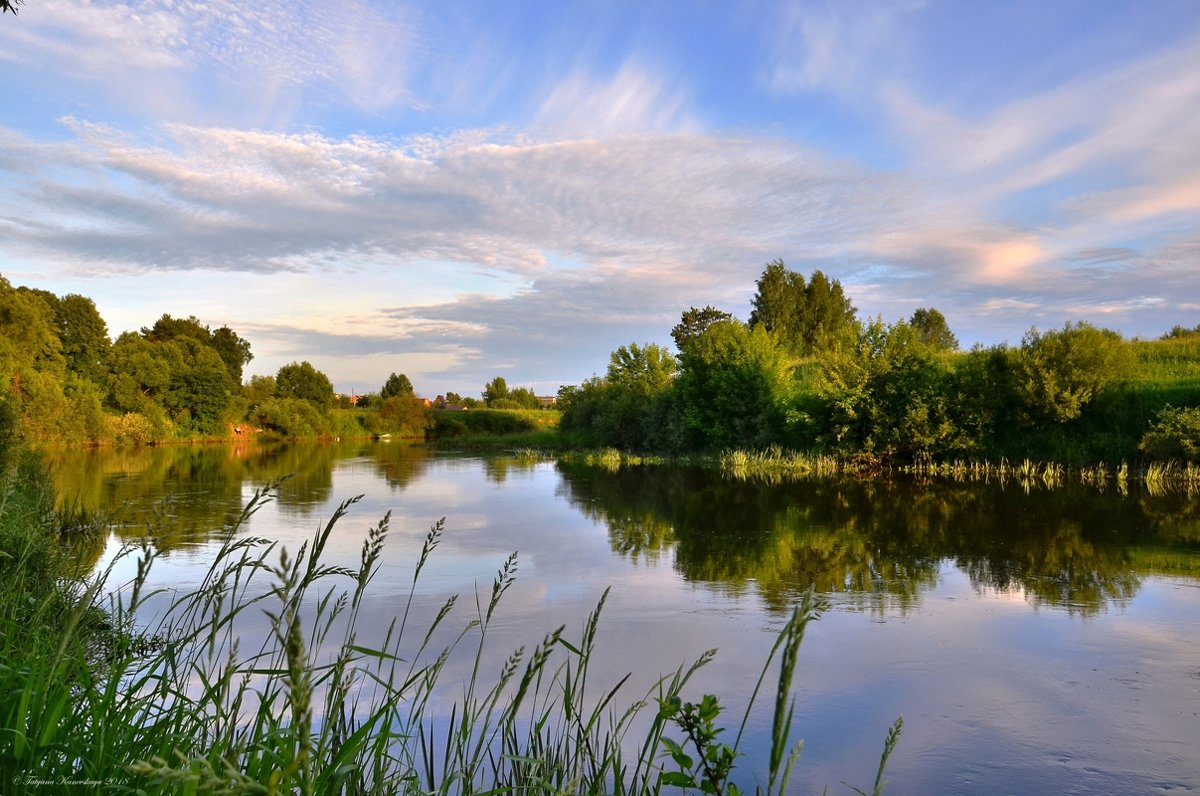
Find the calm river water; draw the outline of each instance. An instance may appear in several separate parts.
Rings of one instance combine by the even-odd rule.
[[[694,680],[692,697],[717,692],[734,726],[787,610],[812,583],[829,606],[806,636],[797,673],[797,735],[807,741],[793,780],[796,793],[851,793],[844,781],[868,790],[888,726],[903,714],[905,731],[889,768],[890,794],[1073,794],[1193,793],[1200,789],[1200,499],[1181,494],[1152,495],[1079,488],[1028,491],[1017,485],[918,484],[904,481],[810,480],[774,486],[724,480],[715,473],[675,468],[605,469],[503,456],[460,457],[392,444],[343,443],[326,445],[199,447],[49,453],[61,494],[88,507],[119,508],[119,522],[98,562],[151,526],[161,553],[154,582],[185,588],[198,581],[216,545],[213,530],[233,520],[256,487],[288,474],[276,501],[254,515],[246,531],[297,547],[348,497],[364,495],[331,538],[327,562],[356,566],[365,531],[390,510],[392,531],[383,570],[372,585],[369,612],[381,628],[408,594],[414,561],[429,525],[445,516],[446,533],[419,585],[418,609],[431,611],[451,593],[463,593],[461,626],[509,553],[518,551],[519,571],[490,636],[497,670],[506,653],[565,623],[571,639],[606,587],[613,587],[601,621],[597,675],[608,684],[633,671],[624,705],[640,697],[657,677],[717,646],[718,656]],[[770,729],[768,699],[751,727],[751,744],[761,744]],[[739,768],[750,783],[764,756],[754,747]]]

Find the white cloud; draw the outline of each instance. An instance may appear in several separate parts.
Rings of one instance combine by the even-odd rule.
[[[780,6],[769,40],[772,65],[766,82],[772,91],[783,94],[817,90],[852,95],[874,88],[871,84],[879,73],[878,65],[892,55],[899,45],[895,31],[899,18],[922,8],[926,3],[907,0],[892,2],[860,2],[853,0],[840,2],[793,0]]]
[[[195,118],[198,112],[232,118],[254,125],[277,123],[293,113],[303,92],[315,92],[329,102],[347,103],[372,112],[413,100],[408,85],[411,64],[421,45],[411,15],[403,7],[392,3],[385,14],[363,0],[352,0],[334,6],[327,3],[304,4],[274,0],[246,3],[231,0],[130,0],[126,2],[76,2],[44,0],[22,12],[20,25],[5,26],[5,59],[46,72],[92,84],[127,106],[139,107],[158,118]],[[220,96],[217,108],[205,101]]]
[[[598,80],[581,68],[561,80],[549,91],[533,120],[534,127],[560,134],[593,138],[607,138],[614,135],[694,129],[698,126],[689,113],[686,92],[679,88],[670,88],[645,68],[630,60],[608,81]]]

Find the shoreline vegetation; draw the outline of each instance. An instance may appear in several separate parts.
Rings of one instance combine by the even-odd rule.
[[[77,572],[73,548],[107,532],[103,517],[55,507],[55,497],[37,455],[0,433],[0,779],[15,794],[66,783],[76,793],[397,793],[430,794],[587,792],[619,794],[785,792],[802,745],[790,737],[795,705],[791,684],[805,628],[822,610],[811,590],[791,611],[743,712],[711,695],[689,696],[688,679],[717,653],[711,649],[638,695],[622,690],[630,676],[597,689],[587,678],[606,591],[577,635],[559,626],[529,649],[496,650],[487,644],[488,629],[517,573],[515,552],[499,569],[488,593],[475,595],[475,609],[463,609],[452,596],[431,619],[409,621],[419,577],[445,532],[441,520],[430,527],[417,558],[409,591],[379,648],[360,645],[354,629],[390,532],[388,514],[366,533],[358,567],[332,567],[321,562],[328,539],[359,498],[345,501],[298,551],[245,533],[242,524],[272,497],[277,484],[261,488],[222,533],[222,544],[197,589],[183,592],[148,587],[157,552],[149,542],[129,544],[99,573]],[[752,706],[763,690],[774,691],[771,740],[767,761],[748,761],[740,745]],[[902,724],[899,718],[887,733],[872,789],[858,793],[882,794],[887,761],[898,741]],[[246,638],[240,617],[261,613],[270,619],[264,638]],[[446,663],[452,658],[473,661],[465,683],[446,683]],[[118,561],[133,561],[136,574],[128,582],[113,583]],[[447,692],[462,695],[447,712]]]
[[[588,451],[616,450],[650,461],[719,460],[728,473],[764,476],[835,469],[858,474],[904,472],[925,477],[985,478],[1072,479],[1117,485],[1134,477],[1150,483],[1193,483],[1200,458],[1200,328],[1175,327],[1156,339],[1130,339],[1080,320],[1054,330],[1030,329],[1019,343],[962,349],[939,310],[919,307],[906,320],[861,319],[838,281],[817,270],[806,277],[775,261],[762,271],[746,322],[714,307],[688,308],[671,331],[675,352],[653,343],[623,345],[611,353],[606,372],[543,397],[496,376],[476,398],[448,392],[433,399],[419,399],[406,375],[391,373],[375,394],[337,395],[329,378],[307,362],[290,362],[272,376],[242,377],[253,357],[250,343],[229,327],[211,328],[196,318],[162,316],[150,326],[111,338],[91,298],[13,286],[0,275],[0,366],[8,386],[1,411],[13,414],[16,437],[37,446],[195,444],[220,441],[378,438],[423,440],[438,447],[471,450],[518,448]]]

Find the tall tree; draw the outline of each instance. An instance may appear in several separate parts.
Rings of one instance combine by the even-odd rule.
[[[670,387],[678,367],[677,359],[666,349],[651,342],[640,346],[636,343],[631,343],[627,346],[622,346],[612,352],[607,372],[607,381],[615,389],[644,398]]]
[[[412,396],[414,393],[414,388],[409,378],[404,374],[399,374],[392,372],[388,378],[380,391],[380,397],[385,400],[392,397],[401,396]]]
[[[536,395],[531,388],[525,387],[518,387],[510,390],[507,396],[507,401],[523,409],[539,409],[540,403]]]
[[[781,260],[775,260],[768,265],[756,283],[757,291],[752,303],[753,308],[749,320],[750,327],[761,327],[777,336],[787,347],[792,348],[794,341],[798,341],[801,335],[800,320],[804,313],[806,300],[805,292],[806,284],[803,276],[788,269]]]
[[[98,385],[105,385],[108,373],[108,359],[111,343],[106,323],[100,315],[92,299],[78,294],[68,294],[58,301],[55,310],[55,320],[68,370],[88,379]]]
[[[496,401],[508,398],[509,390],[505,379],[501,376],[497,376],[486,385],[482,395],[486,404],[491,405]]]
[[[671,334],[679,351],[683,351],[685,347],[701,335],[714,323],[721,321],[731,320],[733,316],[729,313],[717,309],[711,306],[706,306],[702,309],[691,307],[682,313],[680,322],[672,329]]]
[[[186,338],[198,341],[207,345],[211,340],[211,332],[208,326],[204,325],[194,315],[187,318],[175,318],[165,313],[150,327],[142,327],[141,335],[152,342],[160,342]]]
[[[934,308],[918,308],[911,316],[909,323],[915,332],[918,341],[937,350],[948,351],[953,351],[959,348],[958,340],[950,329],[946,320],[942,313]]]
[[[326,375],[307,362],[307,361],[291,363],[280,368],[276,377],[276,385],[277,395],[281,398],[295,398],[305,400],[323,409],[332,406],[335,397],[332,384]]]
[[[858,325],[855,309],[844,293],[841,283],[837,279],[830,280],[821,270],[813,271],[805,290],[805,300],[801,320],[801,353],[808,354],[831,349],[845,343],[852,343],[857,337]]]
[[[221,358],[235,384],[242,384],[243,369],[253,358],[250,343],[238,335],[226,325],[217,329],[212,332],[209,344]]]
[[[681,354],[679,375],[674,383],[683,424],[694,445],[710,449],[760,447],[783,440],[786,425],[785,417],[794,383],[786,359],[776,337],[760,326],[752,329],[738,321],[723,321],[713,325]]]
[[[111,349],[111,373],[108,382],[108,404],[121,412],[136,412],[145,415],[153,414],[155,407],[161,415],[167,397],[173,370],[181,370],[183,366],[183,355],[179,348],[173,344],[162,343],[156,344],[135,333],[125,332],[118,337]]]
[[[0,359],[9,359],[7,370],[3,375],[11,378],[20,367],[61,373],[64,365],[61,344],[53,318],[53,307],[39,292],[14,287],[0,274]],[[57,298],[50,294],[50,298],[57,302]]]
[[[817,269],[807,282],[802,275],[787,269],[782,261],[776,260],[768,265],[759,279],[749,323],[750,327],[761,327],[774,335],[785,349],[794,355],[805,356],[855,340],[858,327],[855,308],[846,297],[839,281],[828,277]]]

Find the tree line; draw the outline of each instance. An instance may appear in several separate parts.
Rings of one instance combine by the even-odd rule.
[[[255,375],[243,384],[244,368],[254,359],[250,342],[226,325],[214,329],[192,316],[182,319],[165,314],[149,326],[111,338],[106,323],[91,298],[77,294],[59,296],[46,290],[14,285],[0,275],[0,375],[6,388],[0,396],[0,409],[12,414],[15,432],[26,439],[44,442],[144,444],[166,440],[265,432],[282,437],[308,437],[395,434],[421,435],[433,425],[428,408],[405,373],[391,373],[378,391],[361,396],[353,405],[347,396],[337,395],[328,376],[306,361],[288,363],[272,375]],[[510,388],[500,375],[484,386],[480,398],[446,393],[447,402],[469,408],[532,409],[540,406],[537,396],[527,387]]]
[[[333,410],[336,398],[329,378],[307,362],[288,363],[273,376],[256,376],[243,386],[243,369],[253,358],[250,343],[227,325],[214,329],[194,317],[177,318],[165,313],[150,326],[112,338],[92,299],[75,293],[60,297],[46,290],[13,285],[0,275],[0,376],[5,379],[4,410],[12,414],[21,437],[44,442],[145,443],[176,438],[223,436],[231,429],[264,429],[282,436],[317,436],[342,433]]]
[[[1029,329],[1018,346],[1003,344],[962,351],[943,314],[933,307],[917,308],[907,320],[861,319],[838,281],[816,270],[808,279],[775,260],[762,271],[747,322],[715,307],[688,308],[671,332],[676,352],[652,343],[623,345],[611,354],[606,373],[560,390],[561,429],[584,445],[645,451],[678,452],[780,446],[897,463],[928,459],[1038,456],[1071,460],[1129,458],[1141,454],[1196,459],[1200,443],[1200,331],[1177,327],[1163,338],[1189,344],[1191,377],[1164,385],[1137,381],[1138,362],[1148,345],[1080,320],[1054,330]]]

